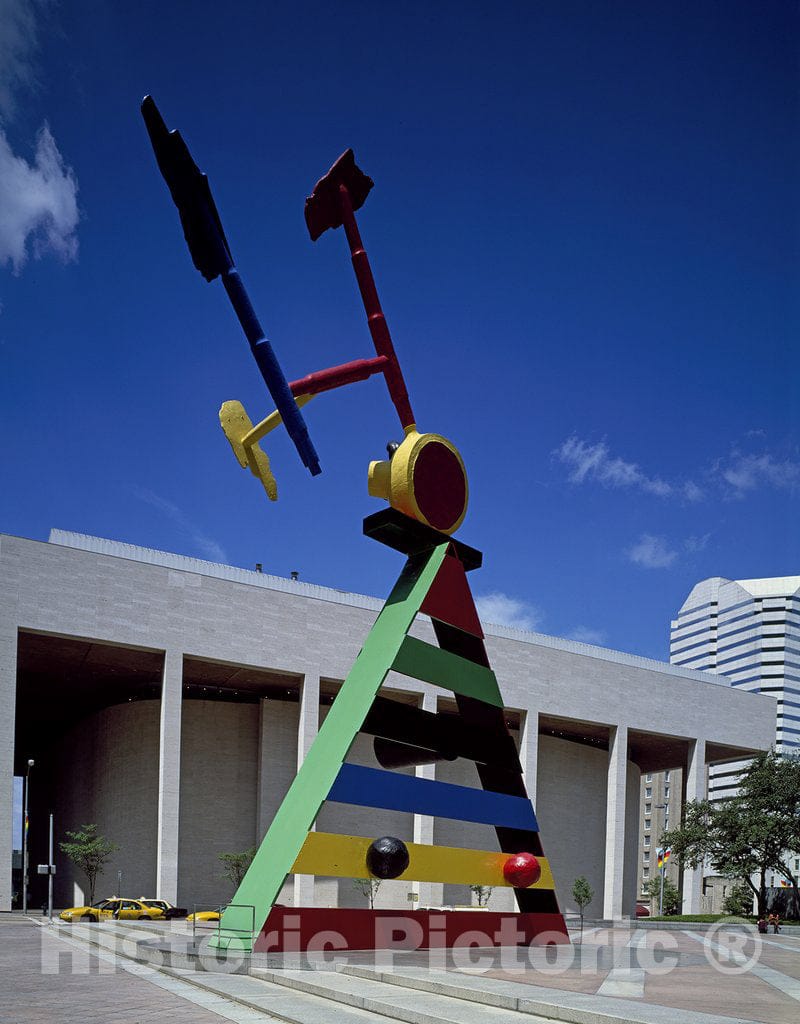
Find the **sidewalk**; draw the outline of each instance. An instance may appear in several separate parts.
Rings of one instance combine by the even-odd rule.
[[[98,926],[43,926],[40,918],[0,917],[0,1020],[5,1024],[66,1024],[78,1019],[94,1024],[219,1024],[224,1020],[244,1024],[259,1024],[279,1018],[302,1024],[361,1024],[397,1020],[428,1024],[509,1021],[534,1024],[544,1018],[582,1024],[792,1024],[800,1022],[800,938],[781,934],[759,937],[751,932],[635,929],[586,929],[582,946],[395,952],[393,960],[377,962],[375,953],[348,954],[337,964],[305,963],[306,954],[254,956],[252,974],[197,973],[193,968],[157,970],[140,960],[146,949],[136,944],[184,950],[191,934],[183,923],[161,929],[114,922]]]
[[[19,915],[0,916],[0,1020],[5,1024],[94,1024],[208,1024],[228,1024],[232,1020],[245,1021],[244,1016],[235,1017],[215,1012],[139,977],[101,961],[97,956],[83,950],[78,951],[72,966],[83,967],[87,973],[73,973],[66,965],[74,950],[70,945],[49,933],[49,929]],[[53,969],[61,961],[63,968],[59,973],[42,973],[44,953],[45,968]]]
[[[575,948],[575,958],[550,963],[543,954],[525,971],[488,970],[483,976],[519,985],[593,995],[592,1006],[600,1013],[606,999],[623,999],[637,1005],[685,1011],[687,1016],[694,1012],[773,1024],[797,1024],[800,1019],[800,937],[781,935],[762,936],[759,951],[757,934],[739,935],[741,948],[727,946],[732,934],[694,931],[689,923],[683,930],[598,930],[584,933],[584,944]],[[685,1019],[675,1014],[673,1020]]]

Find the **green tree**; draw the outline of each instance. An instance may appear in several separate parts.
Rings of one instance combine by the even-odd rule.
[[[572,897],[579,910],[580,918],[580,938],[581,944],[583,930],[585,909],[593,900],[595,894],[584,875],[577,877],[574,882],[572,890]]]
[[[493,891],[493,887],[479,884],[470,885],[470,890],[475,894],[478,907],[482,908],[486,907]]]
[[[380,887],[382,879],[374,877],[368,878],[359,878],[351,880],[355,889],[368,899],[369,903],[370,909],[374,909],[374,901]]]
[[[663,881],[663,904],[661,898],[661,878],[658,874],[647,883],[645,890],[652,904],[658,908],[660,904],[663,905],[663,913],[667,916],[673,916],[679,914],[682,906],[682,899],[680,891],[670,879],[665,875]]]
[[[690,802],[686,805],[683,824],[678,828],[665,833],[661,842],[670,847],[683,865],[695,868],[708,861],[715,872],[723,877],[738,879],[756,895],[760,917],[766,912],[766,874],[771,870],[791,881],[793,892],[793,916],[799,916],[798,877],[791,870],[790,851],[800,848],[800,758],[779,755],[771,751],[757,756],[742,775],[737,796],[713,804],[706,800]],[[758,880],[757,884],[752,881],[754,875]]]
[[[231,881],[235,889],[238,889],[257,852],[257,847],[253,846],[243,852],[233,853],[226,852],[218,854],[218,859],[223,863],[223,869],[221,877]]]
[[[96,881],[113,853],[120,847],[98,834],[98,826],[94,824],[84,824],[75,831],[66,831],[67,840],[59,843],[59,848],[86,876],[89,888],[89,906],[95,902]]]
[[[726,896],[723,902],[722,908],[725,913],[732,916],[745,917],[751,916],[753,911],[753,892],[751,887],[741,882],[733,885],[730,891]]]

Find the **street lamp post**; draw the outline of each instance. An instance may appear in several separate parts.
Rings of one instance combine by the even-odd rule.
[[[28,890],[28,819],[30,776],[30,771],[35,763],[33,759],[29,759],[27,763],[27,769],[25,781],[24,807],[23,840],[23,914],[27,914]]]
[[[52,812],[49,817],[49,842],[48,865],[48,919],[52,925],[53,909],[53,891],[54,851],[54,821]]]

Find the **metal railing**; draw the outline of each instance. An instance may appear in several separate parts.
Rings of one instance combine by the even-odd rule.
[[[218,914],[216,931],[217,943],[217,949],[222,949],[222,918],[225,910],[232,908],[245,909],[250,911],[251,924],[249,929],[241,928],[237,929],[226,926],[225,930],[227,937],[246,937],[248,943],[252,943],[255,932],[255,906],[247,904],[231,904],[217,905],[211,908],[206,905],[194,904],[194,911],[192,917],[192,943],[196,948],[197,942],[197,913],[202,912],[199,908],[203,906],[214,911]]]

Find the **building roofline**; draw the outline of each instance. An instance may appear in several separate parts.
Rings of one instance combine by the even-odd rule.
[[[707,577],[694,584],[678,612],[682,613],[684,609],[691,610],[690,600],[696,591],[704,592],[711,588],[715,593],[725,586],[734,585],[738,587],[754,598],[776,598],[796,596],[800,593],[800,575],[760,578],[736,579],[720,576]]]
[[[383,600],[379,598],[281,577],[269,574],[109,539],[53,528],[46,544],[74,549],[236,583],[377,612],[383,607]],[[487,636],[538,646],[635,668],[658,671],[665,674],[713,685],[730,687],[728,677],[672,665],[667,662],[568,639],[481,621]],[[32,543],[44,543],[28,538],[17,538]]]
[[[800,588],[800,576],[783,576],[779,577],[746,579],[740,579],[733,581],[756,597],[783,597],[796,595]]]

